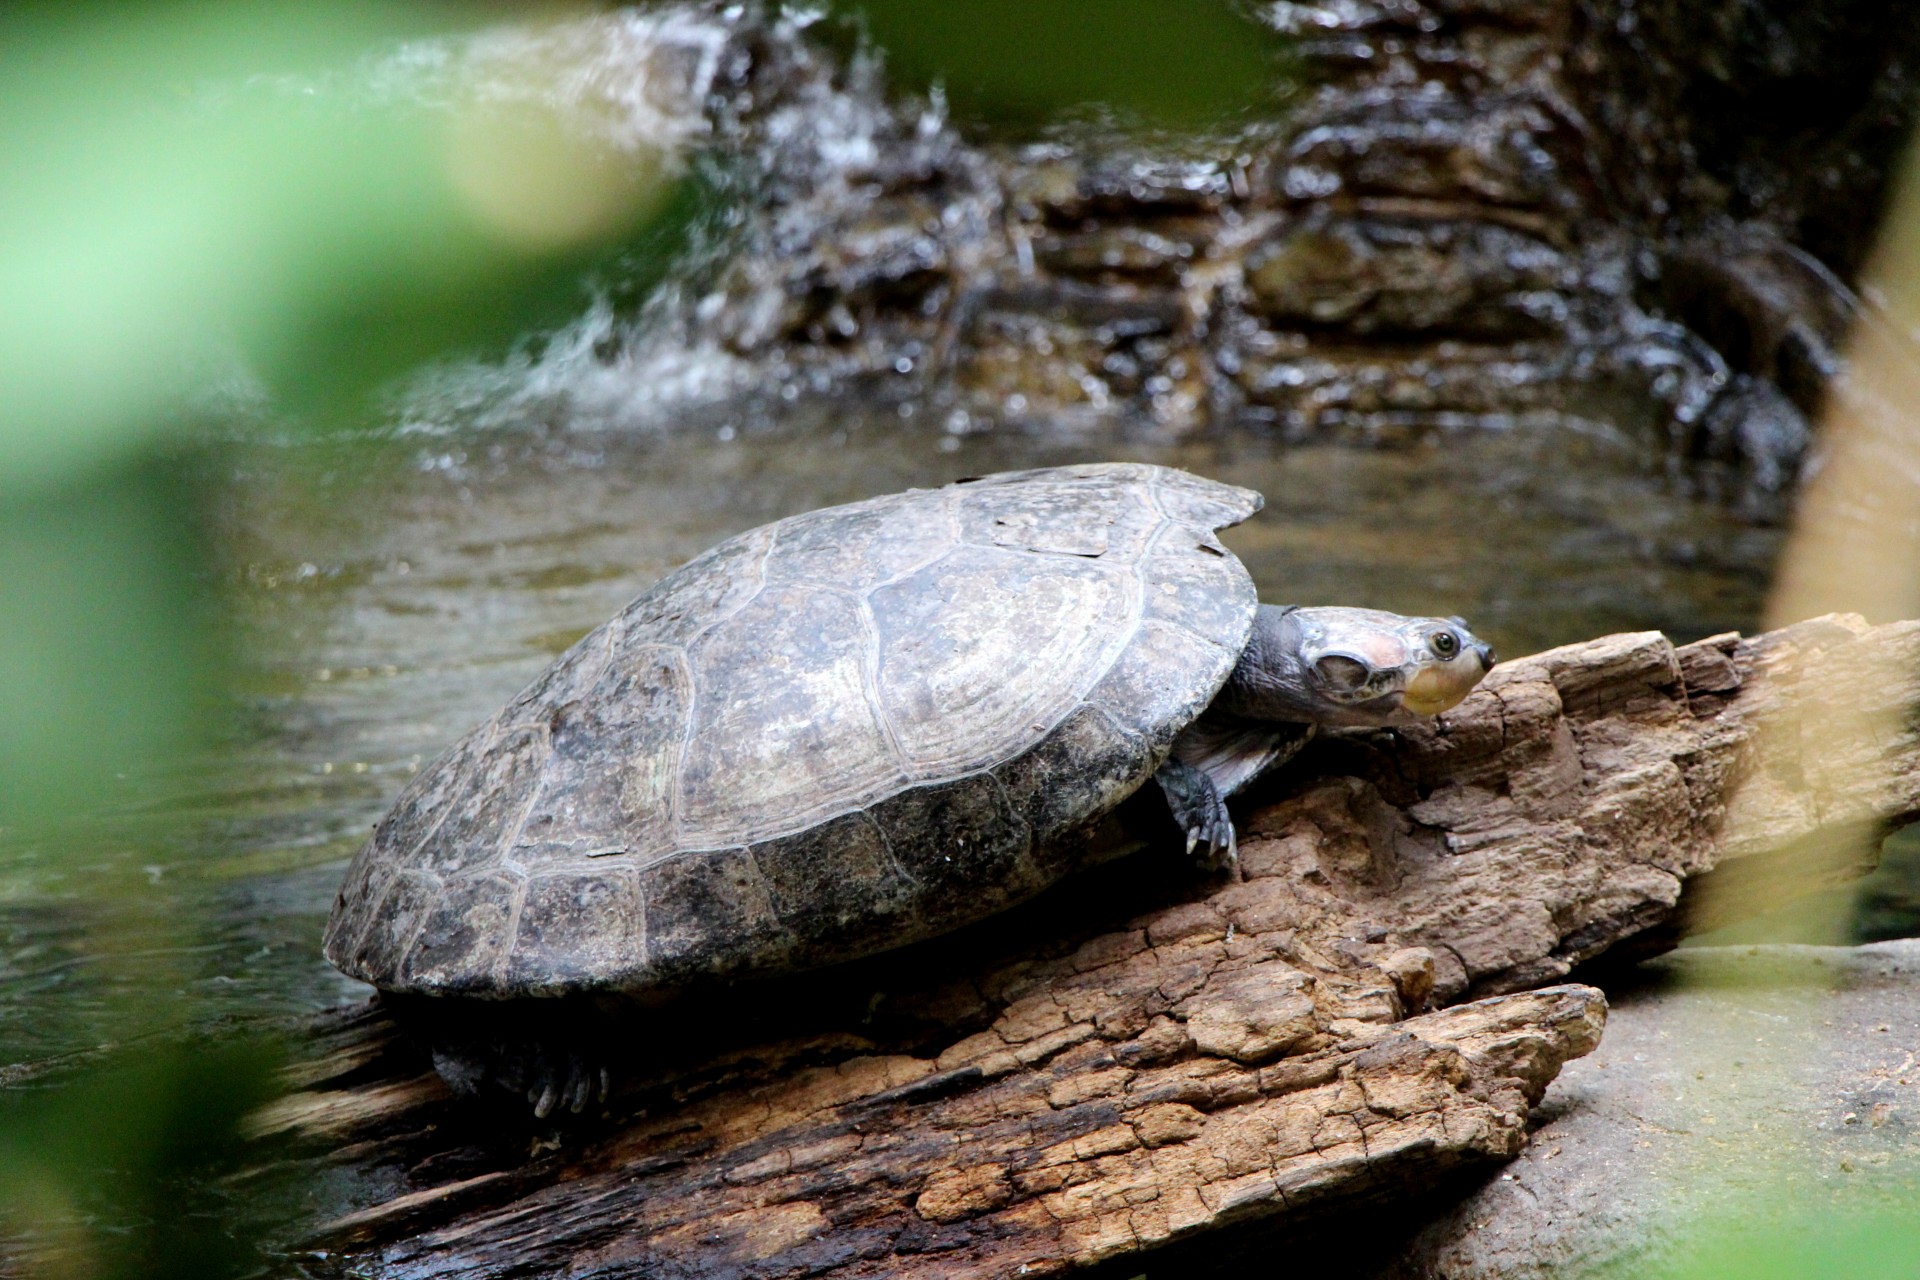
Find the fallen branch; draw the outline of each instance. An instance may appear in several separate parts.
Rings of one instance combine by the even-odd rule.
[[[1199,878],[1158,846],[1087,876],[985,926],[872,962],[770,984],[698,1010],[664,1011],[636,1030],[637,1079],[592,1127],[506,1130],[457,1106],[375,1007],[337,1017],[289,1096],[259,1117],[259,1129],[313,1138],[381,1194],[319,1232],[367,1275],[975,1276],[1053,1273],[1256,1219],[1310,1215],[1430,1182],[1443,1169],[1519,1151],[1529,1110],[1565,1061],[1594,1047],[1605,1013],[1597,990],[1555,983],[1586,959],[1666,947],[1691,923],[1752,910],[1864,870],[1887,827],[1920,816],[1920,623],[1868,629],[1853,619],[1824,619],[1747,640],[1725,635],[1677,649],[1657,633],[1614,636],[1507,664],[1431,728],[1342,736],[1316,745],[1242,816],[1242,877]]]

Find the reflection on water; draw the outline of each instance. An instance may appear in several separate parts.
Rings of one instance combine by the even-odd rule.
[[[1,845],[0,1061],[30,1062],[91,1047],[110,1031],[129,1034],[112,975],[138,971],[141,936],[167,949],[208,1010],[241,1018],[323,1007],[361,991],[325,967],[318,946],[324,915],[343,865],[410,772],[485,716],[559,652],[669,569],[726,535],[800,510],[1002,469],[1124,457],[1174,464],[1262,490],[1268,510],[1227,536],[1271,602],[1348,602],[1418,613],[1460,613],[1507,655],[1623,629],[1662,628],[1679,640],[1754,624],[1778,538],[1646,468],[1631,439],[1571,420],[1555,430],[1443,434],[1390,449],[1276,445],[1255,434],[1181,445],[1101,446],[1005,432],[960,435],[891,413],[866,420],[847,407],[786,409],[778,425],[716,410],[667,434],[459,433],[359,449],[258,450],[237,465],[226,529],[238,612],[252,655],[230,739],[218,753],[102,797],[111,811],[70,831],[58,869],[33,846]],[[163,925],[170,913],[195,923],[194,949],[182,956]],[[163,1027],[170,1010],[149,1007],[135,1017]],[[126,892],[89,893],[88,876]]]

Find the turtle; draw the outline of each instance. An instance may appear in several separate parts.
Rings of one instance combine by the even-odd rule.
[[[1259,493],[1159,465],[1111,462],[1004,473],[802,513],[737,535],[687,562],[575,645],[501,710],[413,777],[348,868],[325,930],[326,958],[403,1006],[499,1026],[499,1011],[577,996],[673,997],[706,986],[821,968],[948,932],[1027,899],[1115,850],[1094,832],[1128,796],[1155,780],[1191,855],[1213,867],[1233,860],[1238,846],[1227,798],[1290,756],[1320,726],[1393,726],[1454,706],[1492,666],[1494,653],[1457,618],[1411,618],[1366,608],[1262,605],[1248,571],[1216,536],[1261,509]],[[479,1036],[430,1038],[435,1065],[458,1092],[523,1091],[539,1116],[606,1094],[607,1071],[579,1053]]]

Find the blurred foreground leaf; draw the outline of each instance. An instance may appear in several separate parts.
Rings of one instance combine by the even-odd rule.
[[[282,1054],[274,1042],[253,1039],[216,1045],[175,1044],[125,1051],[66,1088],[0,1093],[0,1221],[19,1261],[46,1275],[196,1280],[256,1273],[260,1261],[248,1234],[259,1225],[237,1218],[219,1190],[220,1180],[239,1171],[241,1156],[263,1157],[243,1147],[242,1126],[246,1116],[272,1097]]]
[[[0,220],[0,493],[67,477],[180,425],[168,412],[212,353],[238,350],[269,387],[308,405],[331,405],[440,352],[519,333],[576,305],[583,263],[645,222],[666,183],[662,153],[648,147],[611,148],[542,108],[470,100],[442,109],[355,101],[313,92],[291,75],[414,32],[419,15],[405,6],[364,3],[226,3],[33,7],[0,20]]]
[[[205,566],[200,495],[192,470],[177,460],[135,457],[92,480],[0,503],[0,683],[0,827],[98,806],[114,774],[188,751],[216,702],[220,641]]]
[[[1678,1265],[1658,1273],[1667,1280],[1907,1280],[1920,1274],[1920,1215],[1906,1208],[1814,1213],[1794,1209],[1764,1218],[1757,1216],[1704,1229]]]
[[[1274,91],[1282,46],[1277,35],[1223,0],[1080,0],[1071,4],[1028,0],[841,0],[840,10],[859,19],[874,42],[887,52],[889,73],[899,83],[921,90],[938,82],[961,117],[1029,127],[1067,109],[1094,104],[1171,128],[1203,126],[1262,102]]]
[[[0,389],[0,739],[0,827],[46,821],[98,802],[106,775],[167,760],[193,743],[217,665],[217,617],[209,604],[208,563],[193,526],[200,505],[176,464],[202,432],[189,403],[214,368],[237,365],[267,389],[280,420],[313,427],[362,420],[366,392],[440,355],[505,345],[580,312],[586,266],[658,227],[662,208],[690,217],[685,202],[670,202],[672,157],[643,138],[616,144],[541,104],[499,101],[472,85],[439,105],[355,96],[354,84],[315,78],[449,16],[442,6],[221,1],[217,3],[28,5],[0,17]]]

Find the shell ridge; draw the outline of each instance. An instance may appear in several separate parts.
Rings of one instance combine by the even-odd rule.
[[[508,965],[516,946],[530,884],[528,876],[522,874],[517,877],[518,882],[510,901],[504,943],[490,968],[490,973],[494,980],[504,986]]]
[[[936,564],[942,559],[952,554],[956,547],[962,544],[956,536],[944,547],[937,552],[914,564],[884,579],[877,581],[863,593],[863,598],[872,592],[898,583]]]
[[[639,868],[624,869],[633,889],[635,901],[637,944],[638,953],[635,968],[644,973],[652,967],[650,920],[649,915],[648,879]]]
[[[861,818],[876,834],[888,863],[895,873],[908,883],[918,888],[922,883],[920,879],[912,873],[896,853],[891,839],[884,827],[873,817],[870,806],[850,812],[857,812]]]
[[[1224,649],[1224,645],[1203,636],[1180,624],[1148,616],[1146,608],[1148,589],[1145,574],[1154,552],[1174,530],[1190,531],[1189,525],[1166,514],[1154,492],[1154,477],[1150,476],[1147,487],[1155,509],[1160,512],[1162,523],[1148,539],[1146,550],[1136,562],[1133,575],[1137,592],[1135,622],[1126,639],[1129,646],[1145,632],[1149,623],[1158,622],[1205,641],[1214,647]],[[1230,665],[1212,683],[1201,706],[1201,711],[1216,696],[1233,669]],[[1119,720],[1110,709],[1101,704],[1097,704],[1110,720]],[[1164,753],[1156,753],[1155,770],[1164,760]],[[1089,701],[1096,685],[1089,685],[1084,693]],[[1168,753],[1171,749],[1172,734],[1168,739]],[[1252,621],[1250,612],[1248,620],[1249,633]],[[1119,661],[1117,654],[1114,663],[1109,665],[1108,670]],[[1240,640],[1240,647],[1244,648],[1245,636]]]
[[[1159,497],[1160,491],[1157,474],[1149,478],[1147,488],[1156,509],[1160,511],[1164,522],[1149,541],[1149,553],[1171,529],[1182,529],[1207,535],[1201,545],[1218,547],[1226,551],[1213,536],[1218,529],[1196,530],[1187,522],[1167,512]],[[1229,645],[1181,624],[1179,628],[1212,647],[1224,649],[1237,656],[1245,650],[1257,610],[1258,598],[1255,590],[1255,610],[1248,610],[1235,644]],[[1226,559],[1239,568],[1242,579],[1250,583],[1251,575],[1237,557],[1227,552]],[[1233,670],[1230,666],[1213,692],[1217,694]],[[1254,496],[1260,502],[1255,508],[1255,514],[1264,504],[1264,498],[1256,492]],[[1138,567],[1144,569],[1151,554],[1142,556]],[[1145,582],[1141,583],[1144,600]]]
[[[410,858],[426,845],[441,829],[455,810],[456,805],[442,805],[432,821],[404,852],[404,857]],[[486,731],[485,743],[475,755],[484,756],[498,742],[501,728],[498,713],[483,725]],[[457,743],[436,760],[436,764],[449,757],[459,747]],[[429,771],[424,771],[419,777],[426,777]]]
[[[686,724],[673,748],[674,754],[669,767],[671,785],[662,787],[659,797],[666,810],[664,826],[669,841],[676,845],[681,837],[680,771],[684,764],[693,724],[692,710],[697,701],[695,669],[685,646],[663,644],[654,646],[667,655],[677,668],[686,690]]]
[[[547,720],[523,727],[535,734],[543,744],[543,753],[538,772],[537,780],[521,803],[518,814],[497,841],[496,847],[500,864],[524,870],[524,866],[511,856],[532,812],[535,801],[546,791],[550,775],[548,767],[552,759],[551,721]]]
[[[686,656],[687,690],[685,721],[675,759],[670,824],[673,842],[677,845],[683,840],[684,780],[681,775],[692,745],[697,718],[693,713],[699,703],[700,693],[696,666],[691,660],[692,649],[701,639],[746,608],[765,591],[767,557],[779,534],[779,525],[785,521],[775,523],[754,563],[758,581],[754,589],[732,609],[699,629],[678,646]]]
[[[1021,813],[993,765],[979,770],[973,776],[984,776],[989,780],[1005,811],[1024,833],[1023,843],[1025,856],[1032,856],[1034,841],[1034,835],[1032,827]]]
[[[425,929],[427,923],[445,895],[447,888],[447,879],[426,868],[410,867],[394,878],[393,886],[398,886],[409,873],[420,875],[432,881],[435,887],[432,899],[422,907],[408,934],[405,944],[398,949],[389,971],[397,982],[405,972],[407,964]],[[385,897],[380,906],[385,907]]]
[[[1163,526],[1167,523],[1176,523],[1160,497],[1161,488],[1159,475],[1154,473],[1147,476],[1145,486],[1147,497],[1153,508],[1160,516]],[[1159,531],[1156,531],[1155,540],[1159,535]]]
[[[904,747],[880,697],[879,672],[881,661],[881,648],[879,630],[870,605],[870,593],[859,593],[855,600],[865,642],[861,667],[861,689],[868,710],[883,737],[897,770],[902,777],[910,776],[911,758]]]

